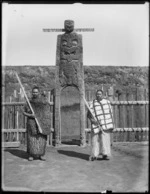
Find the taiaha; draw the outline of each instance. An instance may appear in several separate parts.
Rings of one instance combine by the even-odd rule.
[[[17,79],[19,83],[24,94],[26,100],[31,110],[32,114],[36,115],[35,114],[34,111],[27,96],[24,88],[17,73],[18,72],[15,72]],[[40,133],[42,133],[42,130],[38,121],[36,117],[35,116],[35,120],[36,122]]]

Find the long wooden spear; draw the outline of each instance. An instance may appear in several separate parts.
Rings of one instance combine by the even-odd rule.
[[[17,73],[16,71],[15,74],[19,83],[22,90],[24,94],[26,100],[31,110],[32,114],[36,115],[35,114],[34,111],[27,96],[24,88]],[[36,122],[40,133],[42,133],[42,130],[38,121],[36,117],[35,116],[35,120]]]
[[[83,95],[83,99],[85,103],[85,104],[92,116],[95,121],[98,122],[99,126],[101,132],[103,132],[103,130],[99,122],[96,118],[94,114],[92,112],[89,106],[87,101],[86,100],[84,96]]]

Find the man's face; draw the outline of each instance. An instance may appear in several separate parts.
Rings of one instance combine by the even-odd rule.
[[[37,98],[39,94],[39,93],[38,89],[33,89],[32,94],[33,98]]]
[[[98,91],[96,95],[97,100],[99,101],[103,99],[103,93],[100,91]]]

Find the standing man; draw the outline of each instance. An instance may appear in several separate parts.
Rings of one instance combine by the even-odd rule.
[[[91,102],[89,107],[90,107],[92,113],[95,117],[96,119],[95,121],[89,110],[87,115],[91,122],[91,141],[92,145],[91,150],[91,154],[89,158],[90,161],[96,160],[99,155],[102,155],[103,159],[108,159],[109,156],[111,156],[111,147],[110,134],[114,128],[114,122],[112,110],[111,106],[110,101],[104,98],[103,95],[103,91],[101,90],[97,90],[96,93],[96,99],[95,99]]]
[[[27,116],[27,127],[26,125],[27,131],[27,152],[29,155],[29,156],[28,160],[31,161],[37,158],[37,159],[46,160],[45,153],[46,145],[47,135],[49,135],[51,131],[50,109],[50,105],[47,101],[42,95],[40,97],[39,88],[40,87],[34,86],[32,90],[32,98],[30,99],[30,103],[34,111],[34,115],[31,111],[28,105],[25,105],[24,110],[24,115]],[[35,120],[35,116],[38,121],[42,130],[42,134],[39,130],[37,124]]]

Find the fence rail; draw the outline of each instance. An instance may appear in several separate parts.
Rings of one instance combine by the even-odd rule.
[[[113,132],[113,141],[148,141],[149,135],[148,131],[149,131],[149,111],[148,91],[147,89],[139,88],[135,92],[131,93],[123,92],[125,93],[117,94],[115,92],[115,87],[107,87],[103,86],[104,94],[110,101],[113,109],[115,125],[116,127]],[[26,144],[26,117],[22,113],[22,109],[25,103],[22,93],[17,93],[15,90],[13,95],[8,98],[2,98],[8,100],[4,102],[2,104],[3,117],[2,120],[2,128],[3,141],[12,144],[12,142],[20,141],[21,143]],[[46,96],[51,106],[51,128],[54,132],[54,113],[53,115],[54,107],[54,96],[53,92],[46,92]],[[85,95],[87,101],[92,101],[95,97],[95,91],[91,90],[86,90]],[[48,135],[47,145],[53,145],[54,135],[52,131],[49,137]],[[91,123],[86,117],[86,127],[90,132]],[[90,133],[86,132],[86,140],[89,145],[90,142]],[[65,94],[69,96],[69,93]]]

